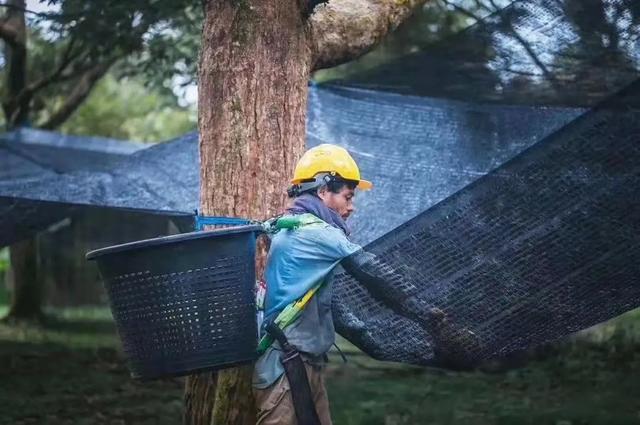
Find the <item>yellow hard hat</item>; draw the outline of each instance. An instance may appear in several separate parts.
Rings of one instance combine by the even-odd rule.
[[[368,190],[372,188],[373,184],[369,181],[361,179],[359,169],[356,163],[347,150],[339,146],[328,144],[322,144],[307,150],[297,164],[294,172],[294,176],[291,182],[295,185],[314,178],[319,173],[334,173],[338,175],[343,179],[350,180],[358,182],[357,188],[363,190]]]

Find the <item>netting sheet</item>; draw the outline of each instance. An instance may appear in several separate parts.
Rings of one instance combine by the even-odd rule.
[[[562,108],[492,106],[333,87],[311,87],[306,141],[310,147],[325,142],[337,143],[349,149],[359,163],[363,175],[376,183],[375,191],[358,195],[358,209],[351,223],[356,240],[361,243],[370,242],[499,165],[582,113],[580,109]],[[81,213],[93,207],[131,209],[178,217],[191,214],[198,206],[199,179],[197,133],[192,133],[126,156],[76,149],[45,141],[38,145],[32,143],[0,142],[0,231],[0,247],[44,228],[60,218],[62,205]],[[398,196],[405,206],[397,210]]]
[[[370,242],[422,212],[507,161],[583,113],[583,109],[480,104],[410,96],[340,87],[322,87],[310,89],[307,129],[307,145],[312,146],[322,143],[336,143],[348,149],[357,162],[363,177],[374,182],[374,190],[358,193],[356,200],[356,211],[349,221],[354,241],[363,244]]]
[[[54,223],[81,211],[81,207],[65,201],[66,186],[54,183],[67,175],[77,172],[101,174],[117,166],[124,157],[146,147],[142,144],[104,138],[69,136],[58,133],[27,128],[20,129],[0,135],[0,247],[21,239],[45,229]],[[40,187],[41,191],[29,191],[30,187]],[[55,187],[63,193],[55,194]]]
[[[448,354],[461,365],[468,366],[558,338],[613,317],[640,305],[640,109],[628,106],[640,95],[640,82],[583,116],[502,166],[366,247],[406,279],[391,292],[375,298],[366,290],[367,282],[358,282],[345,273],[339,275],[335,286],[334,311],[338,331],[366,352],[379,359],[424,364],[446,364]],[[389,300],[398,298],[398,293],[402,294],[408,312],[420,307],[424,317],[414,320],[391,310]]]

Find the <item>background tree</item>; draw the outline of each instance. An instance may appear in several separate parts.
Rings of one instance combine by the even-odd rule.
[[[305,19],[304,2],[293,0],[270,2],[255,0],[211,0],[204,2],[205,18],[203,30],[199,72],[199,113],[201,180],[201,210],[208,215],[224,215],[263,219],[282,210],[285,202],[284,190],[297,160],[304,150],[308,81],[313,71],[343,63],[365,53],[409,16],[425,0],[334,0],[316,7],[309,19]],[[220,371],[217,375],[208,374],[192,377],[187,381],[185,422],[191,424],[250,424],[256,421],[251,394],[251,366]]]
[[[196,105],[181,105],[173,92],[166,90],[159,90],[149,85],[145,77],[135,77],[117,78],[117,73],[110,72],[96,85],[91,94],[79,109],[63,124],[58,128],[61,132],[74,135],[101,136],[141,142],[156,142],[174,138],[196,129],[197,123]]]
[[[65,122],[86,98],[99,80],[117,63],[120,75],[144,75],[158,87],[169,87],[176,75],[187,81],[192,79],[194,68],[193,52],[197,50],[197,35],[202,17],[198,2],[187,0],[170,2],[137,0],[126,2],[107,0],[99,2],[87,2],[79,0],[51,0],[45,13],[27,10],[24,0],[11,0],[0,4],[6,10],[4,19],[0,21],[0,39],[4,40],[5,52],[2,71],[5,82],[0,93],[7,127],[32,124],[39,128],[53,129]]]
[[[4,46],[0,70],[0,94],[4,115],[4,123],[7,129],[23,126],[34,126],[46,129],[56,129],[66,122],[86,99],[100,80],[111,70],[115,78],[142,74],[154,88],[169,94],[177,79],[186,84],[193,79],[194,52],[199,41],[197,36],[202,18],[202,10],[198,2],[187,0],[169,2],[140,0],[124,2],[113,0],[90,2],[79,0],[51,0],[39,11],[30,10],[24,0],[8,0],[0,4],[0,9],[4,9],[4,15],[0,20],[0,38]],[[10,248],[12,286],[14,295],[9,315],[11,319],[37,319],[41,317],[42,287],[34,265],[37,254],[35,241],[23,241]],[[79,126],[77,120],[66,127]]]

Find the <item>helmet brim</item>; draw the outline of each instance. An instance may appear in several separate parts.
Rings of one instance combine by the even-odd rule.
[[[361,190],[368,190],[372,189],[373,185],[372,182],[365,180],[360,179],[358,183],[357,188]]]

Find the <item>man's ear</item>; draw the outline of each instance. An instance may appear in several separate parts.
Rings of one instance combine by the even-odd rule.
[[[325,185],[324,185],[317,189],[317,194],[320,199],[325,200],[325,198],[328,192],[328,187]]]

